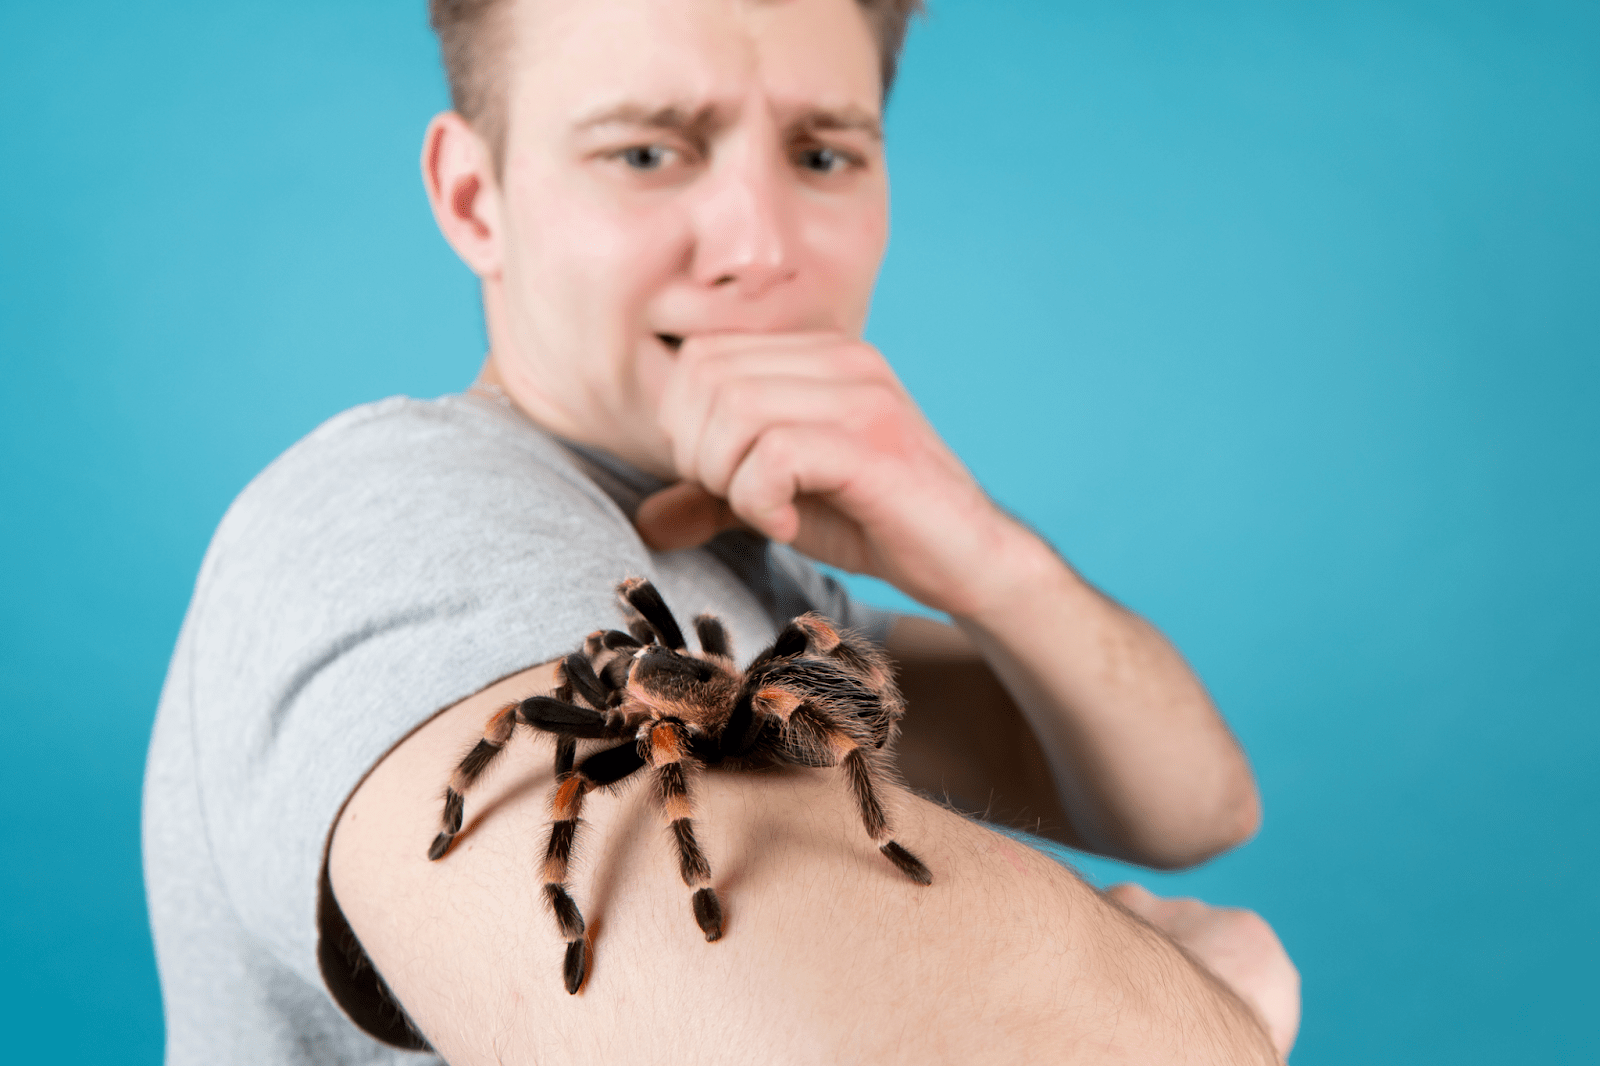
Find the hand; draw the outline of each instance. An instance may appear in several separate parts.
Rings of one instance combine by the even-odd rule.
[[[1257,1014],[1280,1056],[1286,1058],[1295,1040],[1300,1020],[1300,976],[1270,925],[1252,911],[1234,908],[1215,908],[1195,899],[1164,899],[1136,884],[1125,883],[1113,886],[1104,894],[1172,939],[1225,984]]]
[[[879,351],[863,342],[838,333],[756,334],[726,333],[686,338],[664,389],[659,417],[681,482],[644,501],[636,522],[650,546],[663,549],[696,546],[723,528],[742,524],[831,565],[885,579],[925,604],[955,614],[970,613],[985,596],[981,582],[995,573],[994,560],[1018,556],[1007,549],[1031,535],[997,509],[921,414]]]

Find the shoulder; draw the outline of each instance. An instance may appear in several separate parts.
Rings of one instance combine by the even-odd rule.
[[[625,516],[557,442],[517,416],[455,396],[433,401],[394,397],[345,411],[324,423],[276,459],[242,491],[221,521],[202,569],[196,598],[227,589],[230,600],[243,589],[272,594],[279,604],[297,590],[319,605],[346,595],[365,601],[385,588],[403,590],[409,598],[446,585],[458,592],[483,584],[546,579],[584,557],[605,556],[606,572],[643,565],[645,553]]]
[[[620,510],[580,472],[562,447],[527,424],[464,402],[394,398],[347,411],[325,423],[278,458],[243,491],[220,524],[202,567],[179,650],[208,765],[223,779],[296,734],[309,754],[342,722],[383,720],[377,745],[362,743],[352,760],[362,770],[417,721],[500,678],[568,651],[594,623],[612,614],[615,575],[644,572],[649,556]]]
[[[460,522],[558,508],[616,522],[626,522],[612,503],[579,469],[562,446],[524,421],[454,396],[432,401],[394,397],[348,410],[328,420],[276,459],[244,489],[218,527],[217,543],[225,546],[267,530],[282,535],[316,535],[360,525],[388,527],[401,516]]]
[[[616,575],[647,572],[649,556],[619,508],[584,476],[561,445],[526,424],[461,402],[393,399],[355,408],[328,421],[280,456],[241,493],[220,524],[204,562],[173,666],[182,703],[164,699],[162,715],[182,714],[214,867],[241,922],[301,973],[314,978],[316,885],[328,831],[345,798],[382,755],[430,716],[501,679],[567,652],[600,620],[613,616]]]

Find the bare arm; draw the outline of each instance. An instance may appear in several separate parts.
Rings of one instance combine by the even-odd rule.
[[[959,628],[916,617],[902,618],[890,637],[890,651],[900,665],[910,708],[902,744],[904,770],[912,786],[1085,850],[1160,868],[1191,866],[1250,838],[1260,822],[1259,802],[1248,762],[1198,680],[1157,629],[1095,591],[1043,547],[1021,541],[1013,556],[1026,560],[1011,592],[993,608],[959,619]]]
[[[393,751],[365,781],[342,814],[331,846],[330,875],[341,907],[384,978],[437,1050],[454,1064],[559,1060],[627,1062],[872,1061],[1229,1063],[1277,1061],[1256,1021],[1237,999],[1158,933],[1111,905],[1061,866],[975,823],[908,795],[893,798],[898,835],[927,860],[936,881],[923,889],[896,876],[866,839],[838,771],[799,769],[761,774],[706,773],[694,780],[703,841],[727,915],[727,936],[708,945],[697,929],[664,832],[643,785],[589,801],[573,887],[590,920],[595,963],[582,994],[568,997],[559,978],[563,941],[541,900],[539,871],[552,779],[550,743],[521,732],[467,801],[466,831],[439,863],[424,858],[437,821],[441,785],[494,706],[548,686],[548,672],[510,679],[440,715]]]
[[[1031,814],[1061,840],[1156,868],[1192,865],[1250,837],[1260,816],[1249,764],[1192,672],[1158,631],[1087,584],[1040,539],[994,505],[922,416],[879,352],[853,337],[820,334],[693,336],[683,343],[661,410],[673,466],[684,481],[647,501],[638,516],[641,531],[656,548],[698,545],[722,525],[738,521],[846,570],[875,575],[955,619],[960,632],[908,621],[893,636],[912,696],[906,754],[950,772],[979,802]],[[1037,741],[1018,750],[1042,752],[1053,782],[1054,800],[1039,793],[1037,774],[1023,774],[972,753],[992,750],[995,735],[1015,736],[1018,710]],[[986,690],[994,698],[952,702],[951,693]],[[914,782],[939,790],[940,782],[923,780],[912,764]]]

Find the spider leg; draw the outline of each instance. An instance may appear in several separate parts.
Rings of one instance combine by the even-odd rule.
[[[600,642],[602,647],[609,650],[625,649],[631,651],[642,647],[643,643],[631,634],[614,630],[601,631]]]
[[[588,963],[584,919],[566,887],[572,851],[586,794],[593,789],[620,781],[643,767],[646,763],[635,742],[630,741],[588,756],[557,782],[552,801],[552,820],[544,863],[544,893],[567,944],[563,967],[564,984],[569,994],[576,994],[586,977]]]
[[[429,846],[429,860],[438,860],[446,854],[463,825],[465,793],[502,752],[518,722],[540,730],[557,734],[556,767],[558,775],[571,769],[576,737],[611,738],[621,735],[622,725],[600,712],[551,697],[538,696],[516,703],[507,704],[494,713],[485,725],[482,737],[457,766],[446,788],[440,831]],[[570,684],[563,684],[557,692],[570,692]]]
[[[932,877],[925,864],[901,844],[891,838],[888,817],[879,798],[880,780],[884,773],[877,749],[863,745],[825,711],[810,702],[798,706],[790,714],[786,723],[791,732],[812,733],[814,743],[825,744],[832,752],[835,762],[844,771],[864,826],[869,836],[879,847],[880,852],[911,880],[920,885],[931,885]]]
[[[707,655],[731,659],[732,655],[730,640],[725,627],[719,619],[709,614],[703,614],[696,617],[693,622],[697,637],[703,652]]]
[[[464,795],[473,783],[502,752],[514,729],[518,705],[514,703],[502,707],[492,715],[484,727],[483,736],[458,764],[446,788],[440,831],[429,847],[428,858],[436,861],[445,854],[462,827],[464,815]]]
[[[673,719],[664,719],[653,725],[648,735],[648,759],[656,771],[657,799],[669,824],[679,859],[680,873],[686,885],[693,890],[692,905],[695,918],[708,943],[720,939],[723,931],[723,914],[718,897],[710,884],[711,874],[709,864],[696,839],[693,828],[694,807],[690,797],[684,762],[689,757],[690,739],[682,723]]]
[[[613,739],[622,735],[625,730],[616,717],[597,710],[545,696],[533,696],[514,706],[518,721],[538,730],[569,737],[592,739]]]
[[[659,637],[661,643],[671,650],[684,651],[687,645],[679,625],[657,590],[648,580],[641,578],[630,578],[618,585],[618,593],[625,603],[639,613]]]
[[[566,657],[561,664],[559,674],[566,685],[592,707],[598,709],[607,708],[609,692],[597,676],[589,659],[582,652],[574,652]]]

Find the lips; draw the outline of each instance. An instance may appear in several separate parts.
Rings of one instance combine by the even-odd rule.
[[[659,341],[670,350],[674,352],[678,351],[681,347],[684,338],[680,335],[665,333],[657,333],[656,336]]]

